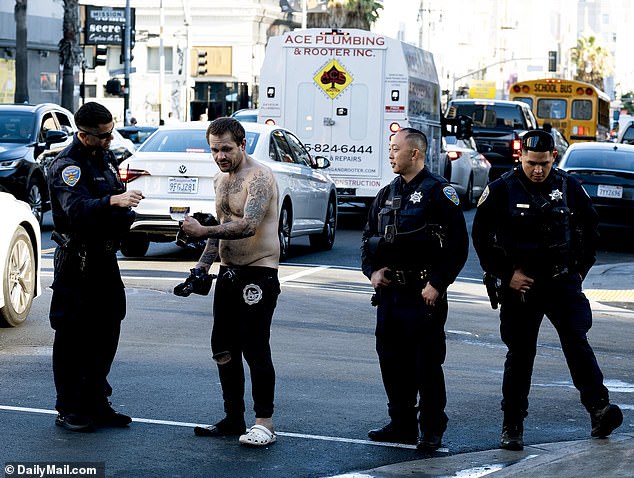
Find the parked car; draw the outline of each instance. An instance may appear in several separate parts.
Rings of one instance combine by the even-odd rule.
[[[51,208],[41,155],[46,152],[52,156],[72,142],[72,136],[76,129],[72,113],[58,105],[47,103],[38,105],[16,104],[0,104],[0,191],[11,193],[17,198],[28,203],[34,216],[41,224],[44,213]]]
[[[146,197],[136,209],[137,216],[130,233],[122,245],[122,253],[127,256],[144,256],[151,242],[174,242],[179,226],[177,211],[187,208],[190,214],[198,212],[215,214],[215,197],[212,179],[219,171],[212,157],[206,138],[207,122],[190,122],[163,126],[142,144],[135,154],[120,165],[120,174],[131,188],[142,190]],[[272,169],[278,184],[280,216],[279,231],[281,260],[286,258],[292,237],[308,235],[311,246],[324,250],[332,248],[335,238],[337,215],[337,199],[335,185],[328,175],[320,171],[331,164],[324,157],[312,157],[294,134],[284,128],[254,123],[242,123],[246,131],[246,153]]]
[[[241,122],[257,122],[258,109],[239,109],[230,116]]]
[[[124,126],[115,129],[125,138],[131,140],[134,145],[138,147],[141,144],[155,131],[158,129],[158,126],[143,126],[136,125],[132,126]]]
[[[520,137],[525,131],[537,128],[537,122],[529,106],[525,103],[518,101],[467,99],[450,100],[446,116],[452,118],[463,115],[469,117],[472,121],[473,136],[478,146],[491,165],[490,180],[495,179],[505,172],[511,169],[518,163],[521,152],[521,146]]]
[[[559,167],[573,175],[580,180],[585,190],[591,198],[599,216],[600,221],[599,226],[604,231],[634,232],[634,145],[605,142],[584,142],[572,144],[568,149],[559,163]]]
[[[41,266],[41,236],[40,225],[28,204],[17,199],[11,194],[0,192],[0,253],[0,326],[17,326],[26,320],[32,305],[33,299],[41,294],[40,270]]]
[[[631,121],[623,127],[619,132],[617,138],[617,143],[634,144],[634,121]]]
[[[110,146],[110,150],[114,153],[117,163],[119,164],[126,159],[131,156],[136,151],[136,147],[133,142],[129,139],[122,136],[115,128],[112,132],[112,138]]]
[[[455,136],[443,136],[442,141],[441,151],[446,154],[449,173],[447,178],[458,194],[464,207],[468,209],[476,203],[484,190],[488,182],[489,171],[491,166],[487,159],[478,151],[474,139],[471,137],[459,139]]]

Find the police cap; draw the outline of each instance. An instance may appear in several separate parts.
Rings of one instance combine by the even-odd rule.
[[[522,145],[524,150],[539,152],[552,152],[554,148],[554,140],[550,133],[542,130],[529,130],[522,138]]]

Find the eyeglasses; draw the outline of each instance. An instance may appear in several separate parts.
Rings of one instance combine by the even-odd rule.
[[[80,128],[77,128],[81,131],[88,135],[93,136],[101,140],[109,139],[112,135],[114,128],[107,132],[101,133],[92,133],[87,131]]]

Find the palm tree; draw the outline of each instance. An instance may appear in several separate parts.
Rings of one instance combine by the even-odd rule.
[[[379,15],[378,10],[383,9],[383,5],[374,0],[331,0],[328,5],[327,11],[323,13],[309,13],[307,20],[307,27],[326,28],[357,28],[365,30],[370,30],[370,26],[377,21]]]
[[[597,44],[594,36],[582,37],[578,39],[577,46],[571,49],[571,59],[576,68],[576,73],[574,79],[592,84],[600,89],[604,88],[603,81],[605,77],[612,73],[612,59],[607,49]]]
[[[15,103],[29,103],[28,82],[28,61],[27,38],[27,0],[16,0],[14,10],[14,16],[16,24],[16,42],[15,79],[15,86],[14,99]]]
[[[82,53],[79,44],[79,30],[80,26],[79,17],[78,0],[64,0],[63,37],[58,44],[60,64],[63,65],[61,106],[71,111],[75,111],[74,82],[74,67],[80,63]]]

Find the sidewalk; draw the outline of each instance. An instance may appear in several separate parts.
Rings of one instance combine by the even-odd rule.
[[[507,451],[500,449],[411,461],[343,475],[334,478],[386,478],[405,477],[428,478],[476,478],[489,475],[493,478],[519,477],[524,478],[632,478],[634,474],[634,434],[615,433],[609,439],[593,439],[526,446],[522,452]]]
[[[630,433],[631,425],[625,413],[623,425],[607,439],[587,439],[576,441],[549,443],[527,446],[520,452],[498,449],[409,461],[330,478],[387,478],[404,477],[427,478],[477,478],[489,475],[493,478],[521,477],[526,478],[634,478],[634,432]],[[634,318],[634,263],[593,266],[584,282],[584,293],[592,303],[592,308],[594,312],[611,313]]]

